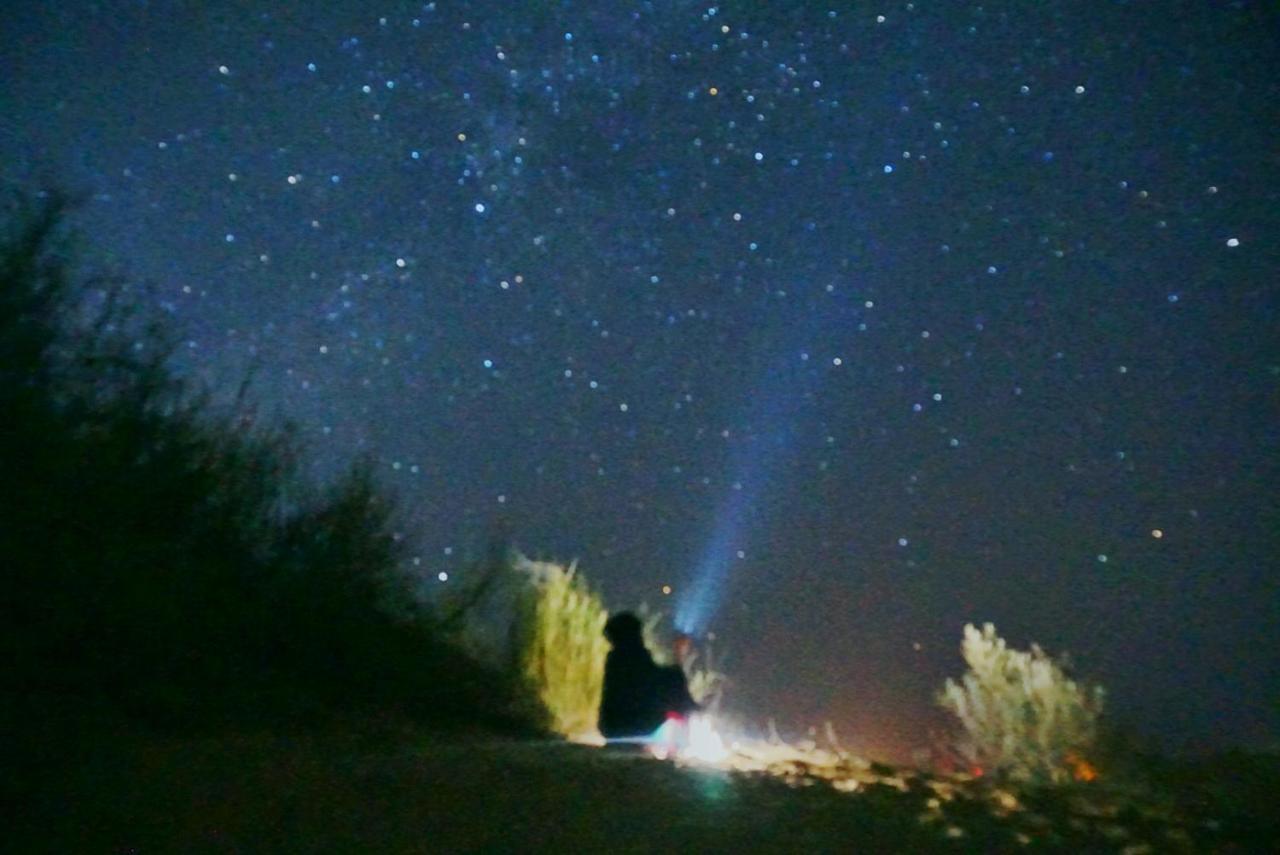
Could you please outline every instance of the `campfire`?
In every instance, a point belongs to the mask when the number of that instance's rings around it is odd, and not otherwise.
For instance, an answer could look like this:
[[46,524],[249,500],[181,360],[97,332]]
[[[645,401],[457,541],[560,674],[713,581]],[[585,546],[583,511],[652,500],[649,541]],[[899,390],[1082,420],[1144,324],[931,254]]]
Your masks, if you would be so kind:
[[721,764],[729,758],[730,754],[716,728],[712,716],[704,713],[695,713],[687,719],[679,716],[670,716],[649,739],[648,752],[658,759],[671,759],[714,765]]

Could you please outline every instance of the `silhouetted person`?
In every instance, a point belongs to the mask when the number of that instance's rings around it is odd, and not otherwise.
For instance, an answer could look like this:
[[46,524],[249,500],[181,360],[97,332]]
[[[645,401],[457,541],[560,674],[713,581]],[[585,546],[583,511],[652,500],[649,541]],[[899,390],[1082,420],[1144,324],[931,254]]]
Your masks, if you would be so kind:
[[663,667],[657,665],[644,644],[640,619],[632,613],[622,612],[612,616],[605,625],[604,634],[613,647],[606,659],[603,690],[598,725],[601,733],[607,739],[647,737],[663,724],[670,712],[685,716],[698,709],[689,694],[684,674],[679,665]]

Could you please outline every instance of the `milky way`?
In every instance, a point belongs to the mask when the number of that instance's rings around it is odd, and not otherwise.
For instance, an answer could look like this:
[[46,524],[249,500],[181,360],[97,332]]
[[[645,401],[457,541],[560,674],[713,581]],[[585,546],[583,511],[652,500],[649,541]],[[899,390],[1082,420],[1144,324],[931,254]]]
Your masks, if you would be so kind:
[[77,218],[89,266],[126,269],[182,336],[176,367],[201,381],[232,389],[249,366],[262,407],[297,421],[320,475],[366,452],[402,499],[417,569],[434,585],[454,583],[498,522],[532,555],[575,558],[612,604],[675,609],[708,566],[719,586],[703,620],[727,655],[736,709],[802,726],[830,717],[855,745],[897,753],[926,742],[932,692],[962,667],[957,650],[964,622],[992,620],[1012,642],[1070,651],[1080,671],[1106,684],[1117,716],[1168,740],[1274,741],[1277,733],[1280,407],[1276,13],[1265,3],[683,3],[310,3],[42,3],[3,13],[0,175],[7,187],[63,186],[90,196]]

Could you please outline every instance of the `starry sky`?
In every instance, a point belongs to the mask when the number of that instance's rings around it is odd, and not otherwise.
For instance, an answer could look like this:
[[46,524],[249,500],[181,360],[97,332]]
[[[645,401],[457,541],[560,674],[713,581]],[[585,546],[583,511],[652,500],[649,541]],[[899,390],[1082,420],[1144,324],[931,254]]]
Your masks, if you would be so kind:
[[321,475],[365,452],[402,499],[418,570],[434,585],[454,584],[497,524],[535,557],[574,558],[615,607],[646,602],[717,640],[734,682],[730,707],[797,728],[831,719],[849,744],[902,757],[942,722],[931,698],[945,676],[959,674],[962,625],[991,620],[1012,643],[1069,651],[1080,672],[1107,685],[1116,718],[1172,745],[1275,744],[1280,732],[1280,507],[1275,486],[1280,472],[1280,156],[1277,147],[1280,15],[1265,2],[640,2],[66,2],[0,11],[0,178],[7,189],[57,185],[87,194],[77,219],[91,263],[128,271],[181,337],[178,371],[228,389],[251,367],[262,407],[297,421]]

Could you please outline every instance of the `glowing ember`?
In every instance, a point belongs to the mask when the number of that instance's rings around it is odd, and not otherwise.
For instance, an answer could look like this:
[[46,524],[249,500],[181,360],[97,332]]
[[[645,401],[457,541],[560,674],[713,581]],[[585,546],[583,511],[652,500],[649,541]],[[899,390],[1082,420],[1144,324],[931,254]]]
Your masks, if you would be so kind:
[[1068,754],[1066,759],[1071,769],[1073,778],[1078,781],[1089,782],[1096,780],[1099,775],[1096,767],[1083,758],[1073,754]]

